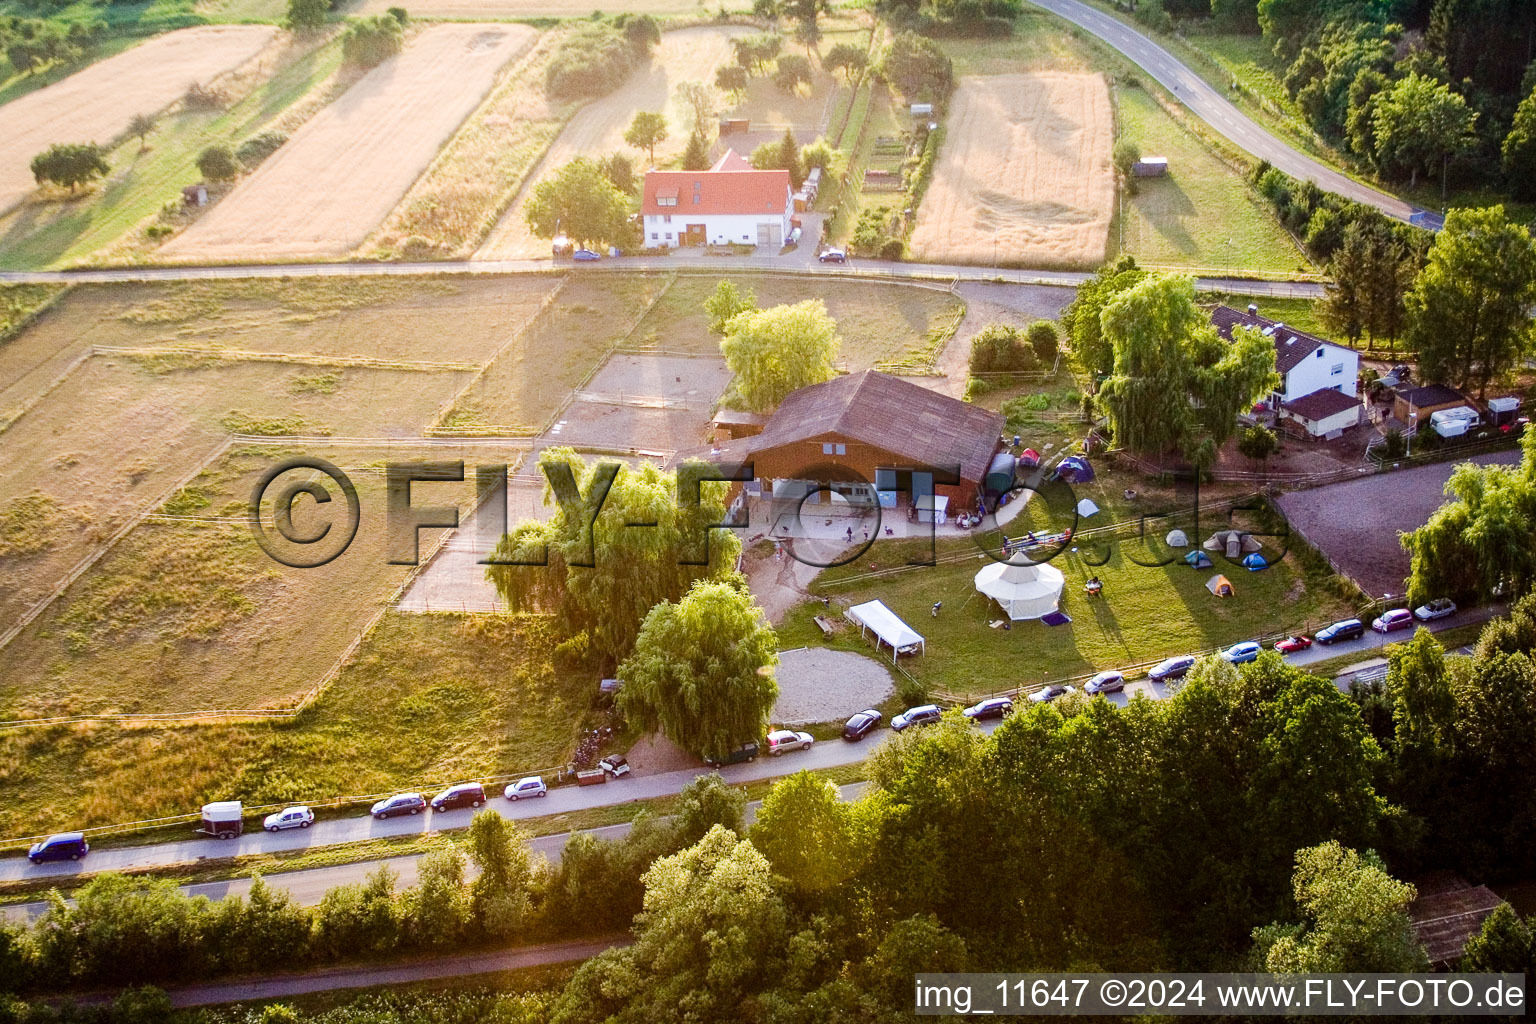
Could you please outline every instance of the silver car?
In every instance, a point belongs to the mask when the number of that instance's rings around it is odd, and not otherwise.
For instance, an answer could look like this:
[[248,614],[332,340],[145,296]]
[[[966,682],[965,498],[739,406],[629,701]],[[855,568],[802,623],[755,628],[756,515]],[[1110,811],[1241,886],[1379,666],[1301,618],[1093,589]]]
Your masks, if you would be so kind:
[[267,831],[274,832],[291,828],[309,828],[313,823],[316,817],[310,807],[299,805],[286,808],[265,817],[263,821],[263,826]]
[[1451,616],[1457,612],[1457,606],[1453,601],[1447,598],[1437,598],[1413,610],[1413,615],[1420,621],[1431,621]]

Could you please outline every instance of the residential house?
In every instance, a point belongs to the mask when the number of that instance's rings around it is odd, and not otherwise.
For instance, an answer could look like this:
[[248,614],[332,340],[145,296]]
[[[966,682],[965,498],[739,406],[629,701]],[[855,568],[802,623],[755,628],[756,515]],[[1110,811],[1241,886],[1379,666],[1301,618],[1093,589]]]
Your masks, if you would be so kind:
[[790,176],[787,170],[758,170],[733,150],[728,150],[709,171],[648,171],[644,177],[642,211],[645,243],[648,247],[738,244],[780,247],[790,235],[794,210]]
[[1277,370],[1281,379],[1280,385],[1270,397],[1280,419],[1290,421],[1309,437],[1334,437],[1361,422],[1362,408],[1358,390],[1359,354],[1351,349],[1258,315],[1256,307],[1251,304],[1245,312],[1219,304],[1211,313],[1211,321],[1223,338],[1230,340],[1234,328],[1243,326],[1257,329],[1274,342]]

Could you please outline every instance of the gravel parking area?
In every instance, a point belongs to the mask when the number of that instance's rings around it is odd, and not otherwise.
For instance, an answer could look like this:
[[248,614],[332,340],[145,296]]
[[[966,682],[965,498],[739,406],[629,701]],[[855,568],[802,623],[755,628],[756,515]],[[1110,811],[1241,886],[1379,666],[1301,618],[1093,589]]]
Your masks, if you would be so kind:
[[1519,450],[1484,455],[1466,460],[1454,460],[1281,495],[1276,501],[1293,528],[1372,595],[1401,594],[1412,562],[1398,541],[1398,531],[1411,531],[1425,524],[1444,499],[1444,486],[1456,465],[1468,460],[1480,465],[1518,463]]
[[839,720],[865,708],[877,705],[894,691],[891,675],[884,665],[871,658],[849,652],[810,648],[781,653],[776,675],[780,691],[773,717],[775,724],[794,725]]

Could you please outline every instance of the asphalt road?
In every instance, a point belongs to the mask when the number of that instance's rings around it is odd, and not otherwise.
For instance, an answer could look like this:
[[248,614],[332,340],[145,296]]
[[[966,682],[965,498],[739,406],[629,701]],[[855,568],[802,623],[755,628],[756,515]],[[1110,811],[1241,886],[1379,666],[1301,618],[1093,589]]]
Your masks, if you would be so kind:
[[1426,226],[1438,228],[1444,221],[1438,212],[1415,206],[1357,181],[1321,163],[1280,140],[1244,114],[1220,92],[1160,46],[1119,19],[1075,0],[1031,0],[1034,4],[1081,27],[1129,58],[1220,134],[1256,158],[1263,159],[1292,177],[1309,180],[1326,190],[1373,207],[1394,218],[1407,221],[1413,214],[1424,214]]

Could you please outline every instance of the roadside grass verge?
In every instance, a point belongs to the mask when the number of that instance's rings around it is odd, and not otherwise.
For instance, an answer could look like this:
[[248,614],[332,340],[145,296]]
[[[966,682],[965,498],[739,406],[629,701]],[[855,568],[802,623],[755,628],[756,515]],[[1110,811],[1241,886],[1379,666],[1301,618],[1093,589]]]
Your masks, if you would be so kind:
[[[21,284],[17,285],[0,285],[0,343],[4,343],[21,331],[43,311],[56,303],[68,288],[64,285],[42,285]],[[0,387],[5,383],[0,378]]]

